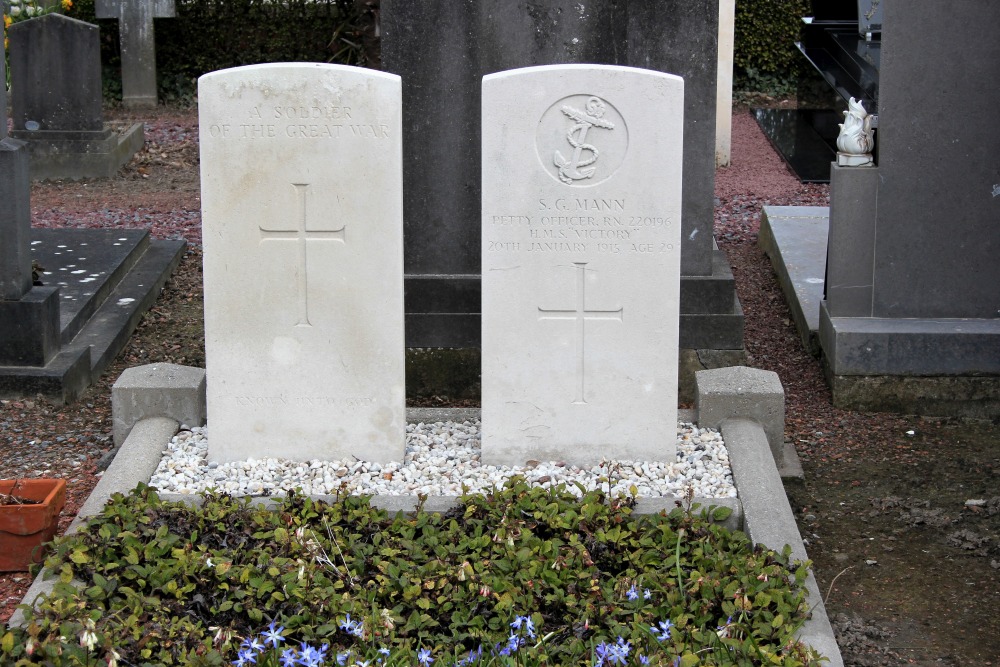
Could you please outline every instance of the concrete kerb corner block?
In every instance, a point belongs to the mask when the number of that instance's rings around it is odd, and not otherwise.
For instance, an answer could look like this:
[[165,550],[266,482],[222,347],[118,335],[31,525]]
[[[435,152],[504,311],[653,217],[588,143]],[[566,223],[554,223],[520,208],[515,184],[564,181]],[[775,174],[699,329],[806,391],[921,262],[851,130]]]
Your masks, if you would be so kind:
[[[769,447],[769,441],[761,424],[755,420],[744,418],[727,418],[719,425],[729,453],[734,479],[742,505],[744,530],[753,542],[780,552],[786,544],[791,546],[791,559],[803,561],[809,559]],[[805,583],[808,593],[807,603],[811,609],[810,616],[798,633],[798,638],[827,658],[829,667],[843,667],[844,663],[835,638],[815,576],[810,570]]]
[[696,394],[696,405],[699,426],[703,428],[718,428],[724,420],[734,417],[746,418],[758,422],[764,429],[776,465],[780,467],[784,464],[784,391],[777,373],[744,366],[743,365],[695,372]]
[[[99,514],[114,493],[127,494],[140,483],[148,483],[161,459],[163,447],[177,431],[179,423],[175,420],[162,417],[155,417],[142,420],[134,426],[114,459],[67,529],[66,535],[74,534],[89,517]],[[35,578],[20,604],[33,605],[38,595],[51,593],[59,579],[56,573],[43,569]],[[22,610],[17,609],[8,622],[8,627],[23,627],[27,624]]]
[[148,417],[166,417],[188,426],[199,426],[206,423],[206,382],[204,369],[184,366],[168,363],[157,363],[126,369],[112,387],[113,440],[116,446],[120,446],[126,439],[135,424]]

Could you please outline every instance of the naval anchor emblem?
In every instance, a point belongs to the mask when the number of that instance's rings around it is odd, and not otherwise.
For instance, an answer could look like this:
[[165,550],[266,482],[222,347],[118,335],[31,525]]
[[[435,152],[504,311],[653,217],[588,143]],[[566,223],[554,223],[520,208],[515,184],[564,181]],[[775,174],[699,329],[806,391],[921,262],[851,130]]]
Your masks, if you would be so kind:
[[554,155],[554,162],[557,167],[560,180],[572,185],[574,181],[590,178],[594,175],[596,168],[580,169],[595,163],[600,155],[598,148],[592,144],[585,143],[589,130],[596,127],[611,130],[615,129],[615,123],[605,119],[606,105],[600,98],[593,96],[586,101],[585,112],[565,104],[560,111],[575,122],[565,136],[574,150],[570,159],[565,158],[557,149]]
[[589,93],[579,93],[556,100],[539,119],[536,134],[536,151],[542,167],[557,181],[573,187],[594,186],[612,177],[623,163],[628,149],[628,128],[618,109],[606,98]]

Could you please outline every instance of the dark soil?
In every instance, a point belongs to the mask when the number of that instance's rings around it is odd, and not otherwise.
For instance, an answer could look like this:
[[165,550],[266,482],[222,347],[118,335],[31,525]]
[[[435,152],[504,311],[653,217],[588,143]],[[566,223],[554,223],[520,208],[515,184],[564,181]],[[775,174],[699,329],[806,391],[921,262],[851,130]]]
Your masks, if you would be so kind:
[[[995,424],[834,410],[817,361],[803,349],[768,260],[755,242],[763,205],[827,205],[827,187],[801,185],[786,169],[744,109],[734,117],[732,166],[717,173],[716,237],[730,258],[746,318],[746,345],[750,365],[778,372],[787,393],[786,437],[795,445],[805,467],[805,481],[786,486],[848,665],[1000,665],[1000,617],[995,610],[1000,594],[1000,428]],[[35,184],[32,189],[33,224],[42,227],[134,227],[151,229],[156,238],[185,238],[190,244],[182,263],[113,366],[76,404],[57,407],[38,397],[0,402],[0,478],[40,476],[56,471],[68,481],[67,507],[60,525],[63,531],[98,479],[95,463],[111,446],[110,386],[124,368],[158,361],[203,366],[200,215],[196,111],[162,108],[141,117],[118,114],[117,121],[145,120],[147,148],[113,179]],[[31,581],[26,574],[0,574],[0,620],[6,620]],[[454,404],[446,395],[423,400],[423,404]]]

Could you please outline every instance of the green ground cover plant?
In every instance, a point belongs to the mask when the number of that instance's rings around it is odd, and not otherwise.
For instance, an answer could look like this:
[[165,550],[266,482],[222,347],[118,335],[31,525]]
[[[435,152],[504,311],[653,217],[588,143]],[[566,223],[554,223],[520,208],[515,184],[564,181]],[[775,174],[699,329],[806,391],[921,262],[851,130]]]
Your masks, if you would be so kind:
[[163,501],[147,486],[114,498],[75,535],[57,539],[45,565],[59,577],[54,592],[29,613],[26,628],[8,630],[0,641],[0,663],[7,665],[416,665],[681,665],[818,665],[820,658],[793,638],[809,612],[804,584],[808,563],[789,562],[789,548],[780,553],[752,545],[746,536],[714,524],[730,512],[726,507],[697,512],[690,505],[656,516],[635,516],[633,499],[562,487],[551,491],[514,480],[489,495],[466,495],[451,512],[390,515],[371,506],[368,498],[347,496],[327,504],[295,493],[280,500],[276,511],[224,495],[208,495],[201,507]]

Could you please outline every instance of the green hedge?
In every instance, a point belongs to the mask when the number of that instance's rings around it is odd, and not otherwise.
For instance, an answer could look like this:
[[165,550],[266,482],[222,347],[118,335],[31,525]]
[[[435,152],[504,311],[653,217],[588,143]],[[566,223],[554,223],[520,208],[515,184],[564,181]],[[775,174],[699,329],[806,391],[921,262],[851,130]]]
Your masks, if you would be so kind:
[[[161,99],[183,98],[193,95],[197,77],[204,73],[235,66],[266,62],[305,61],[365,65],[378,57],[364,37],[371,3],[358,0],[176,0],[176,18],[155,20],[158,87]],[[96,20],[93,0],[76,0],[66,15],[97,24],[101,27],[101,44],[106,96],[120,98],[120,74],[119,29],[117,20]]]
[[[378,66],[378,45],[372,26],[378,0],[176,0],[176,18],[156,21],[158,84],[161,98],[168,100],[193,95],[196,78],[204,73],[233,66],[265,62],[306,61]],[[800,33],[801,17],[810,13],[810,0],[736,0],[734,72],[736,90],[778,93],[787,92],[804,64],[794,45]],[[100,25],[106,94],[110,99],[120,98],[120,66],[118,21],[95,19],[94,0],[76,0],[67,15]]]
[[792,86],[792,82],[801,72],[805,62],[795,46],[801,30],[801,17],[809,15],[811,7],[809,0],[737,0],[735,18],[734,65],[735,89],[776,93],[786,93]]

